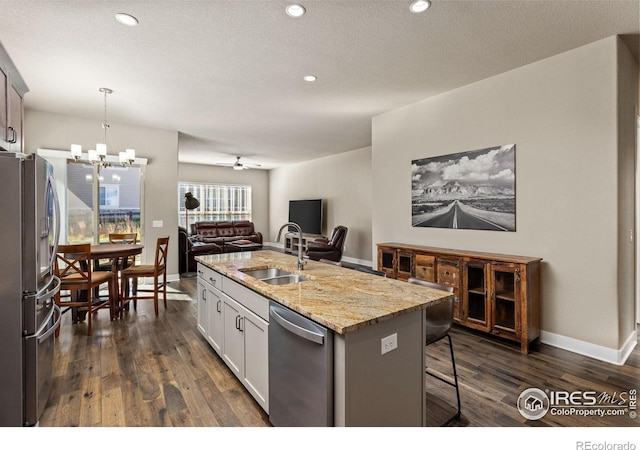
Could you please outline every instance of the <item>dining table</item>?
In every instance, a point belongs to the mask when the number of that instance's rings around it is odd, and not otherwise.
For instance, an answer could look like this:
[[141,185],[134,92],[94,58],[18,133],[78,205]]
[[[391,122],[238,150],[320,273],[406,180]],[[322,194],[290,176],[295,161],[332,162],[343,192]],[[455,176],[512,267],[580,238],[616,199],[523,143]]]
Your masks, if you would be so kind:
[[110,259],[112,262],[112,267],[115,274],[118,270],[118,264],[121,260],[131,256],[140,255],[145,247],[141,244],[131,244],[109,243],[102,243],[91,246],[91,257],[93,260],[106,259]]
[[[118,275],[119,269],[124,265],[121,263],[129,257],[141,254],[145,246],[141,244],[102,243],[100,244],[91,245],[91,258],[97,266],[99,260],[107,259],[111,260],[112,270],[116,278],[118,293],[120,297]],[[112,302],[111,307],[115,317],[117,317],[119,312],[119,301],[116,301],[115,306]]]

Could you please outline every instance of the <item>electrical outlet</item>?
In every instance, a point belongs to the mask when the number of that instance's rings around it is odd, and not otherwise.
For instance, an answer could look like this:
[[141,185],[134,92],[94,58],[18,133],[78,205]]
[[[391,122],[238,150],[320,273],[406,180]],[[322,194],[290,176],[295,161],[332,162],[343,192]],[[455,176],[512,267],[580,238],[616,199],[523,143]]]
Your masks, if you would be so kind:
[[397,333],[388,336],[381,339],[381,355],[383,355],[393,350],[397,349],[398,345],[397,337]]
[[152,225],[152,227],[156,228],[162,228],[163,226],[163,220],[153,220]]

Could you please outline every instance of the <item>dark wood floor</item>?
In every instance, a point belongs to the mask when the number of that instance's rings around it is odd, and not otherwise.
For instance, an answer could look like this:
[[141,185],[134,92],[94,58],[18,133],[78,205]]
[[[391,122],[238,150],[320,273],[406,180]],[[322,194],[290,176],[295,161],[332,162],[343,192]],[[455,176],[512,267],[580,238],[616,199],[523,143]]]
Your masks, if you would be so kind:
[[[91,426],[114,427],[256,427],[269,426],[269,419],[196,330],[196,307],[192,301],[169,300],[166,311],[161,306],[159,318],[154,317],[151,301],[140,301],[137,311],[129,310],[124,320],[109,322],[108,311],[99,311],[93,323],[94,336],[86,337],[86,324],[72,324],[70,314],[64,314],[53,374],[53,392],[40,423],[44,427]],[[518,412],[515,401],[524,389],[534,387],[541,389],[617,393],[640,390],[640,346],[636,348],[624,367],[612,365],[542,344],[529,355],[521,355],[517,347],[460,328],[452,332],[461,387],[462,415],[452,426],[477,427],[567,426],[572,427],[631,427],[640,425],[640,419],[631,419],[628,414],[621,417],[546,416],[541,420],[527,421]],[[429,423],[435,425],[455,400],[452,388],[428,376],[427,385],[429,410],[433,412]],[[441,341],[426,350],[430,367],[446,373],[448,369],[448,345]],[[195,297],[195,278],[170,284],[176,289]]]

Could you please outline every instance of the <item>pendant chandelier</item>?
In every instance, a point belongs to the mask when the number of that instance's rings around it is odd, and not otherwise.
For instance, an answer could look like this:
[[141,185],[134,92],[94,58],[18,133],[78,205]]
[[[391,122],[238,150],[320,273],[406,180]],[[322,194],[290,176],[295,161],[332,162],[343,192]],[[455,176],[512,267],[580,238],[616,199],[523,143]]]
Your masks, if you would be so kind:
[[[75,161],[87,161],[97,167],[98,175],[102,168],[108,167],[113,165],[117,165],[125,167],[134,163],[136,157],[135,150],[130,148],[120,152],[116,163],[114,158],[107,158],[107,142],[110,141],[107,133],[110,126],[107,120],[107,95],[113,93],[113,90],[106,88],[98,88],[104,95],[104,122],[102,123],[103,133],[103,143],[96,143],[96,148],[88,150],[87,157],[83,160],[82,146],[78,144],[71,144],[71,154]],[[112,146],[111,142],[108,143]]]

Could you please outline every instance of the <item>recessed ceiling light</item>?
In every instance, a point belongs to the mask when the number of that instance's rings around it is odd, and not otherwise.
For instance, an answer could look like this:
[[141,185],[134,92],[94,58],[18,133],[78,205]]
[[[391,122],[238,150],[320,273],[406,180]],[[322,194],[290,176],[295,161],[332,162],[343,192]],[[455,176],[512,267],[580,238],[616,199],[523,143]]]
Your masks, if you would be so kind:
[[313,75],[306,75],[308,76],[304,76],[303,79],[308,82],[312,82],[317,80],[317,77]]
[[286,7],[286,12],[289,16],[294,17],[300,17],[305,14],[306,10],[302,5],[298,4],[291,4]]
[[430,0],[416,0],[411,3],[410,7],[410,11],[414,13],[420,13],[426,11],[431,5],[431,4]]
[[135,26],[139,24],[138,19],[133,16],[129,14],[123,13],[117,13],[115,16],[116,20],[120,23],[127,26]]

